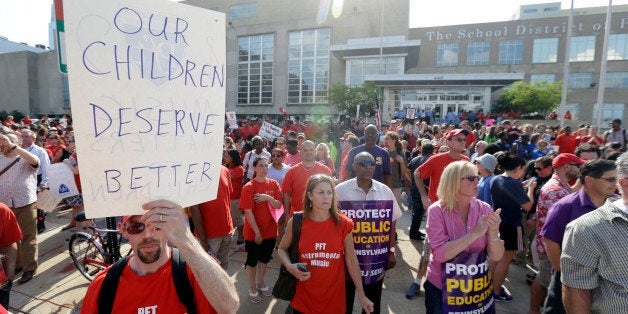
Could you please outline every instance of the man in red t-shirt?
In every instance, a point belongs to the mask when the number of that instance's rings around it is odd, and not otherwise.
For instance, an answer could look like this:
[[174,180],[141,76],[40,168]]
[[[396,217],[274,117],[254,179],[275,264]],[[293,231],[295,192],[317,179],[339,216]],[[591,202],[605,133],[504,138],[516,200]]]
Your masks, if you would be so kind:
[[555,145],[559,146],[559,153],[568,153],[573,154],[575,150],[578,145],[578,140],[573,136],[571,126],[566,126],[563,133],[557,136],[556,140],[554,142]]
[[[145,215],[123,216],[118,226],[119,231],[128,241],[134,253],[130,258],[120,277],[112,308],[112,313],[153,313],[158,307],[160,313],[186,313],[186,307],[179,299],[172,276],[171,250],[168,244],[178,248],[181,256],[186,262],[188,277],[194,291],[194,300],[198,313],[231,313],[236,311],[239,305],[238,297],[235,287],[228,274],[203,249],[187,226],[188,218],[179,205],[166,200],[156,200],[143,205]],[[108,268],[96,277],[89,287],[81,309],[81,313],[98,313],[98,298],[106,273],[112,268]]]
[[6,309],[8,309],[9,305],[10,293],[15,273],[17,254],[17,242],[22,240],[22,233],[16,218],[14,214],[7,205],[0,203],[0,253],[3,257],[0,270],[0,286],[3,286],[0,290],[0,305]]
[[[456,129],[448,132],[445,138],[446,144],[449,148],[449,152],[437,154],[432,156],[416,170],[414,175],[418,190],[421,195],[421,199],[424,207],[425,213],[432,203],[437,201],[438,197],[436,193],[443,172],[446,166],[453,162],[461,160],[469,160],[469,158],[463,154],[466,148],[466,136],[469,132],[463,129]],[[423,181],[429,179],[429,195],[426,190]]]
[[307,180],[313,175],[318,174],[325,174],[332,177],[332,172],[327,166],[315,161],[316,156],[315,145],[312,141],[306,140],[301,145],[302,162],[299,163],[291,167],[287,172],[282,185],[284,209],[292,217],[293,212],[303,210],[303,199],[306,187]]
[[230,196],[233,191],[229,169],[221,165],[221,171],[218,183],[217,199],[191,207],[192,218],[195,227],[195,231],[203,248],[213,256],[217,258],[223,269],[228,270],[229,254],[234,228],[230,208]]

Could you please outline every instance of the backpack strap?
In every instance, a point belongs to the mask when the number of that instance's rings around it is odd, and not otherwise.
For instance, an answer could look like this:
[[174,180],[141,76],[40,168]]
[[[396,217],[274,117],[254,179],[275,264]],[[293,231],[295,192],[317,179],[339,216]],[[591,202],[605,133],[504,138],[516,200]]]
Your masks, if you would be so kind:
[[112,313],[113,305],[117,289],[122,272],[129,260],[129,255],[115,262],[111,267],[105,276],[101,286],[100,291],[98,298],[98,313],[103,314],[108,314]]
[[[176,291],[180,302],[184,304],[189,314],[197,314],[197,310],[194,298],[194,292],[187,273],[186,263],[179,253],[178,249],[172,247],[172,255],[171,259],[172,265],[172,275]],[[128,255],[111,266],[105,277],[101,286],[98,298],[98,313],[103,314],[108,314],[112,313],[113,305],[120,278],[123,271],[129,259]]]
[[184,259],[181,257],[177,248],[172,248],[172,274],[175,286],[179,299],[186,307],[188,314],[196,314],[197,310],[196,305],[194,299],[194,291],[193,289],[187,273],[186,263]]

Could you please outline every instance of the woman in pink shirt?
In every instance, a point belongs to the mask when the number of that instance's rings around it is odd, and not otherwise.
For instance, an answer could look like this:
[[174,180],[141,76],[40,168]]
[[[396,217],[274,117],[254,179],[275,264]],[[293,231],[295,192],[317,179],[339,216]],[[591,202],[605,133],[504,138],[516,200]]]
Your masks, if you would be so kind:
[[448,165],[443,172],[437,191],[439,200],[429,207],[426,229],[431,249],[426,281],[424,285],[425,295],[425,302],[427,313],[443,313],[443,290],[444,265],[462,253],[478,253],[485,252],[491,260],[496,261],[500,260],[504,251],[503,243],[499,237],[500,208],[495,213],[489,205],[477,199],[479,177],[477,167],[468,161],[457,161]]

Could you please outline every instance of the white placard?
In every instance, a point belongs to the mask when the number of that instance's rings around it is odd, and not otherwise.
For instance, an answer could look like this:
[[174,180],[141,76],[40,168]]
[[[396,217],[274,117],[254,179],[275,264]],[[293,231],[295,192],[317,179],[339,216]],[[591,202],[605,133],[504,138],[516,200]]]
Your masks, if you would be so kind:
[[89,218],[144,213],[140,206],[147,201],[163,198],[188,206],[215,199],[222,155],[226,69],[226,48],[225,17],[223,13],[163,0],[130,0],[98,1],[64,0],[64,11],[70,94],[86,214]]
[[233,110],[232,112],[226,112],[226,118],[228,122],[230,130],[231,129],[238,129],[236,114]]
[[74,180],[74,176],[71,170],[63,163],[56,163],[54,164],[48,165],[46,169],[48,178],[48,186],[51,193],[53,194],[54,198],[61,199],[72,196],[78,195],[79,193],[78,189]]
[[406,119],[414,119],[415,117],[416,109],[414,108],[407,108],[406,111]]
[[262,125],[258,134],[259,135],[264,138],[270,141],[272,141],[276,138],[280,136],[282,132],[282,128],[279,127],[272,124],[268,122],[264,121]]

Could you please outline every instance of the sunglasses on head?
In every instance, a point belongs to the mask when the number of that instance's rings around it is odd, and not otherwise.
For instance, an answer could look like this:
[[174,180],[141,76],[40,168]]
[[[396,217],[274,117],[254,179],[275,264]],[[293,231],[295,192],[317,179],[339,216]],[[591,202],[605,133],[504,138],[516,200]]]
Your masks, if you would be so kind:
[[371,167],[376,165],[376,162],[374,161],[370,161],[364,160],[366,161],[356,162],[356,164],[361,166],[364,167]]
[[136,235],[143,232],[145,229],[145,224],[143,223],[137,222],[133,222],[126,226],[124,230],[128,233],[132,235]]

